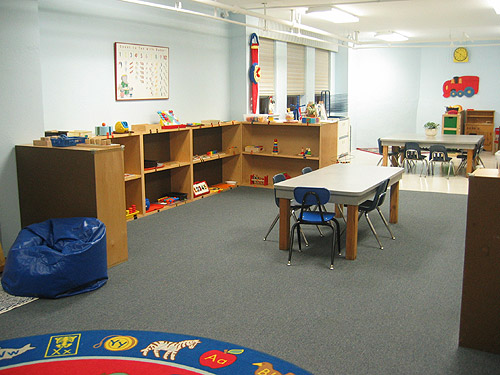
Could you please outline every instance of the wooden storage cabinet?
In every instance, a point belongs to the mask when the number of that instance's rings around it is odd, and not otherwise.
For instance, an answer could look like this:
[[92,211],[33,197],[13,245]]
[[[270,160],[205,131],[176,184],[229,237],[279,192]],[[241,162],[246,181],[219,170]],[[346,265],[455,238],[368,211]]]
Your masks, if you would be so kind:
[[442,134],[451,134],[458,135],[464,133],[464,111],[459,111],[457,115],[447,114],[442,114]]
[[[138,156],[142,161],[144,181],[144,202],[146,198],[152,203],[156,203],[159,198],[163,197],[172,192],[186,193],[189,200],[192,198],[191,194],[192,186],[191,182],[192,178],[191,168],[192,142],[192,137],[189,129],[185,129],[166,130],[143,134],[143,154]],[[161,165],[151,168],[144,168],[144,164],[145,160],[158,162]]]
[[[193,156],[204,157],[193,159],[193,182],[206,181],[209,186],[228,181],[241,181],[241,162],[239,158],[241,151],[241,129],[239,123],[227,123],[220,126],[216,126],[197,128],[193,128]],[[211,151],[216,151],[211,157],[206,154]]]
[[52,218],[79,217],[96,217],[105,224],[107,233],[107,254],[109,267],[128,260],[126,219],[125,214],[124,163],[122,147],[103,147],[99,148],[83,147],[41,147],[18,144],[15,148],[16,156],[21,223],[22,227]]
[[[316,169],[335,163],[337,159],[337,122],[305,125],[301,124],[283,124],[251,123],[243,122],[242,127],[242,147],[253,145],[263,146],[263,151],[258,153],[242,152],[242,185],[250,185],[250,175],[256,175],[262,178],[267,176],[269,183],[268,187],[272,187],[272,176],[278,173],[285,172],[292,176],[300,175],[303,168],[307,166]],[[305,158],[299,154],[307,148],[311,148],[312,155]],[[275,138],[277,139],[278,147],[278,154],[272,153]]]
[[494,137],[494,120],[495,110],[467,110],[466,113],[465,134],[472,134],[483,135],[485,140],[484,145],[484,150],[489,151],[494,151],[493,145]]
[[471,348],[500,354],[500,240],[498,228],[500,221],[500,175],[498,169],[477,169],[469,178],[469,186],[463,279],[461,313],[460,322],[459,345]]
[[125,191],[126,208],[136,205],[136,207],[141,213],[145,213],[145,200],[143,194],[143,182],[142,178],[143,170],[143,164],[141,158],[136,156],[142,155],[142,137],[132,133],[120,135],[115,135],[111,142],[124,146],[124,169]]

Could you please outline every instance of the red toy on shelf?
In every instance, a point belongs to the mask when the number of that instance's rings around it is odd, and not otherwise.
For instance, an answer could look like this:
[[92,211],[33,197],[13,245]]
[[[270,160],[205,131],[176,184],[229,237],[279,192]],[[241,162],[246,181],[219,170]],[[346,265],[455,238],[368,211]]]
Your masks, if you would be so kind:
[[257,184],[267,186],[268,184],[268,176],[260,177],[254,174],[253,173],[250,177],[250,184],[252,185]]
[[209,194],[210,192],[208,185],[206,181],[203,181],[199,182],[195,182],[193,185],[193,195],[195,198],[206,194]]

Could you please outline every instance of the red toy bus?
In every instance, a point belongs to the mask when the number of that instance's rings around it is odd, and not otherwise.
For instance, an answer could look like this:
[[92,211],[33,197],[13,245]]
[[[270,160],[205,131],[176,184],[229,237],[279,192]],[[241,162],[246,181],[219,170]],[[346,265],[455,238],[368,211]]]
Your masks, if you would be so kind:
[[465,95],[467,97],[471,97],[478,93],[479,87],[479,77],[475,76],[463,76],[459,77],[454,77],[450,80],[446,81],[443,85],[443,95],[445,98],[452,97],[461,97]]

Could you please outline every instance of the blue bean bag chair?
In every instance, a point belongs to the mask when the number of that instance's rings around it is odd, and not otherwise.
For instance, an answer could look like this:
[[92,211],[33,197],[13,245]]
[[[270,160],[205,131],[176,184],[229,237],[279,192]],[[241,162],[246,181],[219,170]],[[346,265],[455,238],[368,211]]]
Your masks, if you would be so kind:
[[45,298],[61,298],[98,289],[106,283],[108,278],[107,271],[106,230],[105,226],[99,219],[84,217],[51,219],[40,223],[33,224],[22,229],[8,253],[1,282],[4,289],[7,293],[17,296],[25,296]]

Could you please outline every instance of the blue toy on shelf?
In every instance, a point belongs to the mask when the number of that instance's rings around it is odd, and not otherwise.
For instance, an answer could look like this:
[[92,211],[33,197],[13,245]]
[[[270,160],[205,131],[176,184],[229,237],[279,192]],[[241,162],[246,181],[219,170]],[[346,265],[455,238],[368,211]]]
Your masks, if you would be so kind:
[[51,138],[51,142],[53,147],[65,147],[74,146],[79,143],[85,143],[85,141],[86,137],[69,137],[65,135],[60,135],[59,137],[55,138]]

